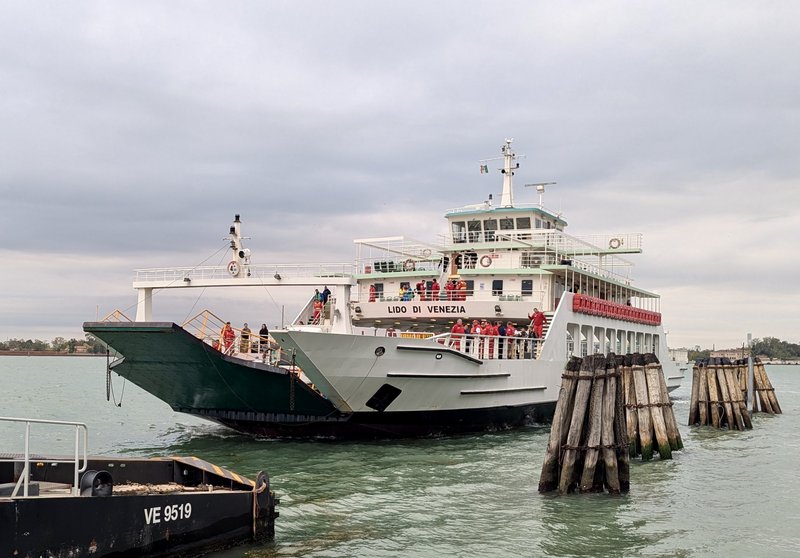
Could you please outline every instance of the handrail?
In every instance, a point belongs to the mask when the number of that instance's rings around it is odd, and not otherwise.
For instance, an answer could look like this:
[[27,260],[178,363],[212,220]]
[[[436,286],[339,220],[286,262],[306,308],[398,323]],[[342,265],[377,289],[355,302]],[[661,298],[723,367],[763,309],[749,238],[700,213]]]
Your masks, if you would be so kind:
[[[79,496],[79,473],[86,471],[88,462],[88,428],[85,423],[66,421],[9,417],[0,417],[0,421],[25,423],[24,464],[23,470],[10,497],[16,499],[21,485],[23,489],[23,497],[29,497],[30,469],[30,424],[48,424],[75,427],[75,451],[73,460],[48,459],[53,463],[74,463],[74,480],[72,490],[72,496]],[[83,441],[83,465],[79,467],[80,457],[79,447],[81,428],[84,432]],[[13,461],[9,459],[0,459],[0,461]]]
[[[544,338],[534,338],[520,335],[514,336],[506,336],[475,334],[471,333],[455,334],[448,332],[430,337],[426,340],[436,342],[462,353],[475,356],[481,359],[487,359],[536,360],[540,353],[541,346],[544,342]],[[502,344],[503,353],[499,352]]]

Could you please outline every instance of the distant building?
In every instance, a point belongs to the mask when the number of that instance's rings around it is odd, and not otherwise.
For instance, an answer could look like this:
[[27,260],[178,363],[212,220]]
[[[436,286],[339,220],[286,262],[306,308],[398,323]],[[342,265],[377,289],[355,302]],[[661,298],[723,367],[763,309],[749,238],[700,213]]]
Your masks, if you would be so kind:
[[676,349],[669,349],[670,359],[675,362],[682,363],[687,363],[689,359],[688,354],[689,350],[685,348],[680,348]]
[[710,353],[710,357],[715,358],[727,358],[733,360],[739,359],[743,358],[747,356],[746,350],[739,348],[732,348],[734,349],[715,350]]

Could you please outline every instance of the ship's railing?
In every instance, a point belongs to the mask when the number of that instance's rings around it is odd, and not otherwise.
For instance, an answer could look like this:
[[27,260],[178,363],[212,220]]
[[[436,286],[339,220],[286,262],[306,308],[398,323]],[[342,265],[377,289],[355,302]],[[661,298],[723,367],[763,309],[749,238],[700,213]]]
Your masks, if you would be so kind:
[[525,335],[503,336],[443,333],[432,337],[430,339],[461,353],[484,360],[490,359],[531,360],[537,359],[540,353],[542,344],[544,340],[539,338],[532,338]]
[[103,322],[114,322],[119,323],[130,322],[134,322],[120,310],[116,309],[110,313],[101,320]]
[[[29,498],[29,490],[31,471],[30,465],[32,456],[30,450],[31,424],[44,424],[56,426],[68,426],[74,428],[74,459],[48,459],[48,463],[58,463],[73,464],[74,472],[73,485],[71,491],[72,495],[79,496],[79,475],[87,470],[88,428],[84,423],[64,421],[8,417],[0,417],[0,421],[7,422],[21,423],[25,425],[24,438],[24,466],[11,494],[11,498],[18,498],[20,489],[22,487],[22,497]],[[0,458],[0,462],[17,462],[15,458]]]
[[573,298],[573,312],[599,316],[655,326],[661,325],[661,314],[658,312],[639,308],[624,304],[617,303],[591,296],[579,294],[575,294]]
[[401,294],[398,290],[396,294],[383,291],[371,293],[368,286],[360,286],[356,293],[354,303],[369,302],[451,302],[465,301],[486,302],[507,302],[522,301],[543,303],[545,290],[537,289],[503,289],[502,293],[498,292],[481,293],[488,298],[475,299],[475,289],[457,290],[446,290],[442,288],[434,295],[434,291],[426,289],[422,295],[414,286],[411,294]]
[[[317,264],[244,264],[239,276],[260,279],[312,277],[337,277],[350,276],[356,272],[356,267],[351,263],[321,263]],[[232,279],[227,266],[199,266],[197,267],[160,268],[141,269],[135,270],[135,282],[159,281],[157,282],[182,281],[186,279],[207,280],[213,280]]]
[[243,328],[231,327],[235,335],[230,345],[226,345],[222,335],[222,329],[227,322],[209,310],[204,310],[183,323],[181,327],[188,332],[223,353],[253,360],[261,360],[272,363],[281,356],[274,354],[278,345],[269,336],[263,337],[253,330],[246,332],[242,338]]

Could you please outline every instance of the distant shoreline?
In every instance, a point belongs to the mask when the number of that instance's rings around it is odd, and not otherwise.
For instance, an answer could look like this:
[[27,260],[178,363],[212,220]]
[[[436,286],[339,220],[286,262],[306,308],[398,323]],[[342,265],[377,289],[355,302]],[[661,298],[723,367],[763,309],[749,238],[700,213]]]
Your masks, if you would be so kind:
[[67,357],[103,357],[107,355],[104,353],[68,353],[53,351],[30,351],[26,350],[22,351],[11,351],[8,350],[4,351],[0,351],[0,356],[51,356],[56,357],[60,356]]

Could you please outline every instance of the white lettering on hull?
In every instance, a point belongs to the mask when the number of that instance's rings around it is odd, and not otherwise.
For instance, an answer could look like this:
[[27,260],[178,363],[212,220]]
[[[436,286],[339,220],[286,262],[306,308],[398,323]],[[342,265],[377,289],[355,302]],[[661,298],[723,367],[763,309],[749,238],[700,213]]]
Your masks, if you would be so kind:
[[192,512],[192,506],[189,502],[182,504],[177,504],[145,508],[144,513],[146,524],[158,524],[163,521],[164,523],[177,520],[186,519],[190,517]]
[[[424,310],[430,315],[433,314],[456,315],[463,315],[467,313],[464,305],[429,305],[424,306]],[[391,315],[404,314],[419,314],[423,312],[423,307],[419,305],[406,306],[404,305],[391,305],[387,307],[387,313]]]

